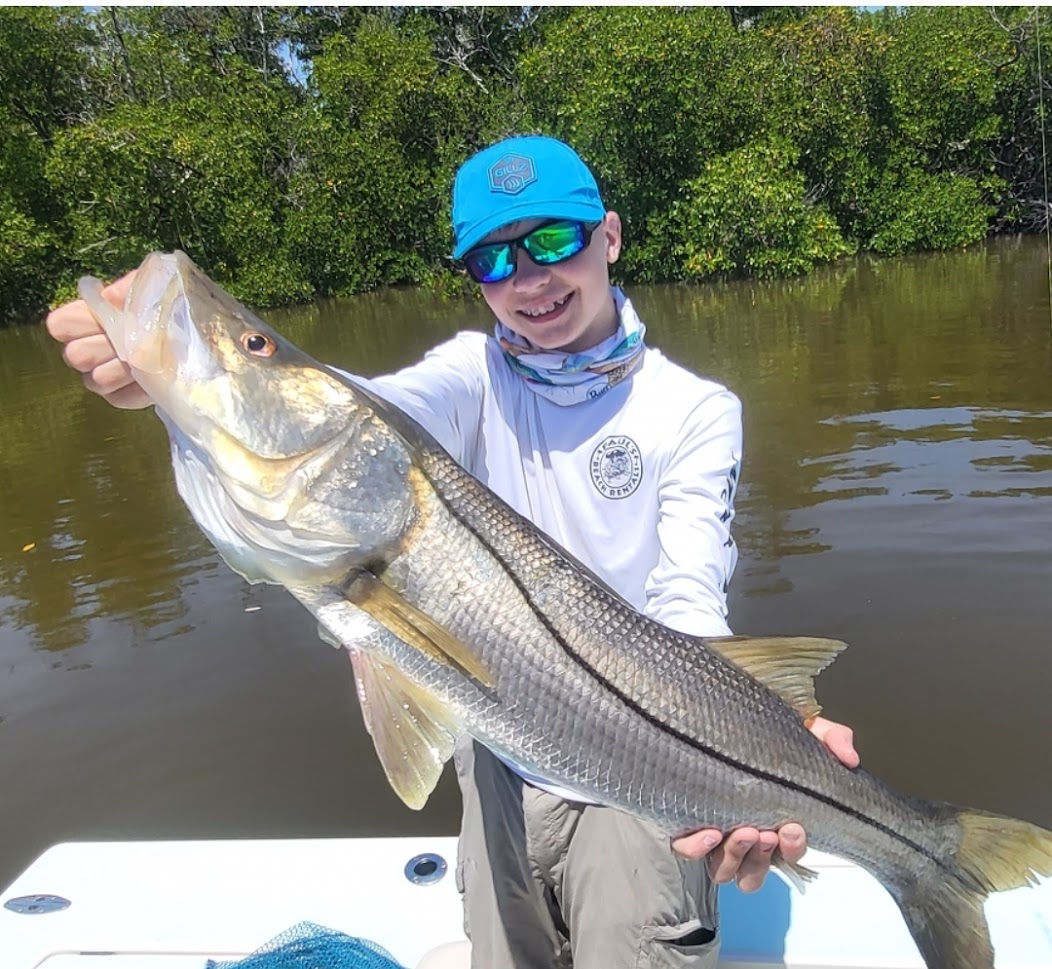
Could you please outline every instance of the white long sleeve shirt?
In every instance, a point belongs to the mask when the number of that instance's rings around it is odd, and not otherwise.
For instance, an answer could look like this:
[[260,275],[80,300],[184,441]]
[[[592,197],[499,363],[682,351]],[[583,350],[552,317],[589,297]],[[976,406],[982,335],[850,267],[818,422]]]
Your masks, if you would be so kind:
[[[648,346],[642,363],[630,377],[597,398],[564,407],[536,393],[509,367],[496,340],[481,333],[464,332],[429,352],[419,364],[369,382],[375,391],[416,418],[466,469],[595,572],[636,609],[672,628],[695,635],[728,636],[726,590],[738,556],[730,530],[742,451],[741,410],[737,397],[719,384],[699,378]],[[573,796],[520,770],[528,781],[562,796]],[[621,312],[635,312],[626,300]]]

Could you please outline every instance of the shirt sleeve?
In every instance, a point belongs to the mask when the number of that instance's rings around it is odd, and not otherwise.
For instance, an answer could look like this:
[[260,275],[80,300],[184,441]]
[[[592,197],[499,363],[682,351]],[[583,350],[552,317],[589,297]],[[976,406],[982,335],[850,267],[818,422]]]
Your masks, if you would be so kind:
[[727,588],[737,560],[737,550],[731,534],[735,493],[740,472],[742,449],[741,405],[736,395],[723,389],[711,395],[694,409],[680,430],[676,446],[658,484],[658,561],[646,579],[644,613],[664,624],[687,634],[715,637],[731,634],[727,621]]
[[421,361],[392,374],[368,379],[354,378],[413,417],[463,466],[471,470],[479,447],[482,406],[485,384],[484,335],[475,333],[463,333],[429,351]]

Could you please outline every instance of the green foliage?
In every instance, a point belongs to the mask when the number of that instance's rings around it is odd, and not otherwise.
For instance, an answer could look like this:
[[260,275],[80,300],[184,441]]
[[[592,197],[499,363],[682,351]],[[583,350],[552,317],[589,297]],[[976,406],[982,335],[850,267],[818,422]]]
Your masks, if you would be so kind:
[[872,221],[878,227],[866,247],[882,254],[897,254],[918,250],[941,250],[962,248],[983,239],[996,210],[992,205],[984,204],[980,186],[971,177],[945,172],[930,174],[918,168],[908,168],[901,172],[887,171],[871,197]]
[[783,23],[763,34],[760,55],[770,135],[788,140],[799,148],[798,168],[804,174],[810,198],[823,201],[846,234],[856,236],[860,209],[878,174],[888,147],[881,128],[883,113],[879,63],[887,44],[887,34],[878,29],[873,18],[851,9],[822,8],[811,10],[805,18]]
[[90,39],[86,16],[80,8],[36,8],[0,8],[0,221],[0,325],[12,318],[32,318],[45,306],[63,266],[62,208],[44,174],[48,153],[55,137],[73,123],[83,106],[83,94],[77,82],[86,69]]
[[45,304],[50,294],[57,262],[58,242],[48,228],[21,211],[4,190],[0,187],[0,321],[21,316],[28,317]]
[[0,11],[0,104],[11,122],[26,124],[43,142],[49,142],[55,130],[69,124],[83,107],[84,93],[79,81],[86,72],[91,44],[90,20],[81,7],[5,7]]
[[1010,38],[985,9],[978,7],[905,8],[900,17],[892,21],[884,56],[883,71],[891,126],[901,149],[908,150],[922,163],[944,169],[990,170],[991,159],[987,150],[1000,134],[1005,120],[995,111],[999,69],[1012,58]]
[[0,8],[0,321],[31,314],[66,294],[84,271],[109,277],[138,263],[148,250],[182,248],[239,296],[263,306],[410,282],[449,292],[464,280],[451,271],[450,188],[457,166],[476,149],[506,135],[538,131],[565,138],[593,166],[608,206],[622,214],[627,238],[618,273],[634,280],[697,279],[730,272],[767,276],[801,272],[854,250],[886,254],[966,246],[994,230],[1046,226],[1041,104],[1052,91],[1039,73],[1038,37],[1052,36],[1052,17],[1041,8],[659,7],[181,7]]
[[567,139],[594,168],[607,204],[621,213],[629,242],[621,262],[625,274],[645,279],[659,278],[673,242],[661,233],[669,209],[685,182],[698,174],[705,159],[741,145],[760,124],[760,110],[742,67],[749,59],[738,57],[747,47],[723,8],[612,7],[578,7],[549,25],[539,45],[521,61],[519,75],[533,128]]
[[420,281],[429,264],[438,258],[444,237],[435,215],[449,189],[436,181],[442,143],[455,132],[447,130],[446,118],[455,111],[459,93],[453,79],[441,76],[431,55],[431,41],[417,23],[401,28],[378,18],[365,18],[351,41],[344,35],[331,36],[314,62],[311,87],[316,93],[320,117],[302,132],[308,162],[294,177],[291,191],[301,202],[290,218],[289,230],[320,291],[346,294],[392,283]]
[[807,203],[804,177],[796,167],[799,152],[787,142],[753,143],[708,162],[700,175],[686,183],[684,199],[674,204],[667,235],[683,241],[674,249],[681,278],[698,279],[717,274],[752,274],[762,278],[799,274],[851,251],[832,216],[821,206]]
[[[284,226],[290,210],[287,193],[294,152],[300,105],[282,73],[272,70],[265,57],[253,59],[251,44],[240,43],[249,53],[227,53],[221,75],[205,71],[203,47],[213,50],[227,35],[237,36],[238,22],[210,21],[186,36],[187,48],[159,43],[172,30],[168,17],[197,15],[197,10],[162,11],[153,31],[145,31],[142,11],[131,11],[119,30],[127,73],[123,86],[138,93],[57,138],[47,166],[48,181],[65,202],[72,249],[71,272],[107,275],[135,266],[149,250],[182,248],[242,297],[261,304],[309,299],[314,291],[292,248]],[[142,101],[144,91],[155,92]]]

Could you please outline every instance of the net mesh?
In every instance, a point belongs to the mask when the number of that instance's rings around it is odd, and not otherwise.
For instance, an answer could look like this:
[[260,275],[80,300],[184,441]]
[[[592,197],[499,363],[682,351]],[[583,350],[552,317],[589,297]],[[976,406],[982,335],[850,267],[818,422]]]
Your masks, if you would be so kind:
[[308,922],[302,922],[283,932],[249,956],[234,962],[209,960],[204,969],[405,969],[377,944]]

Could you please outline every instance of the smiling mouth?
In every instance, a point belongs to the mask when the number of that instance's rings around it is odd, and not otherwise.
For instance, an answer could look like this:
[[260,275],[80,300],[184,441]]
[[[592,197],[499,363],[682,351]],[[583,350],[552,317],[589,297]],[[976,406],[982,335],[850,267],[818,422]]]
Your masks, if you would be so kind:
[[570,301],[573,296],[573,292],[566,296],[543,306],[527,309],[520,310],[519,314],[530,320],[544,320],[554,316],[560,312]]

